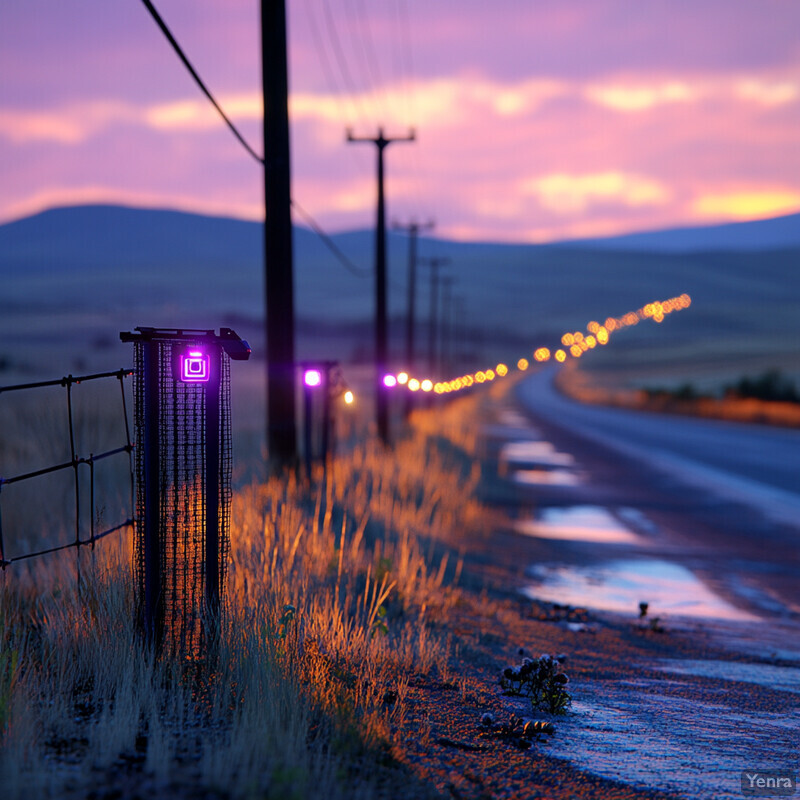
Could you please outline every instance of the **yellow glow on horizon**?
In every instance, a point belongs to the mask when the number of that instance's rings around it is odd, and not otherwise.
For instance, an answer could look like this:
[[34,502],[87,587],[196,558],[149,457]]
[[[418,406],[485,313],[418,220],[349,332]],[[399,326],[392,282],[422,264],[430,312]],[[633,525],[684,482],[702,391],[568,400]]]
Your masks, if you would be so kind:
[[538,196],[540,203],[545,207],[557,213],[574,213],[584,210],[591,205],[612,201],[630,207],[665,204],[669,198],[669,192],[663,184],[650,177],[614,171],[580,174],[554,173],[528,180],[523,185],[523,192]]
[[701,217],[718,217],[745,220],[767,217],[794,212],[800,209],[800,192],[789,189],[776,189],[771,190],[735,192],[703,195],[692,203],[692,212]]

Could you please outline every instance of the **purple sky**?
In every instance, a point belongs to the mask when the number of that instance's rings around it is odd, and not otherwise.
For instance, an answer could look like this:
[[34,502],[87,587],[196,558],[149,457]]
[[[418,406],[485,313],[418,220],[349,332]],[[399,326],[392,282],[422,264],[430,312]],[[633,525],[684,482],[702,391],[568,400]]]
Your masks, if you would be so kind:
[[[800,1],[783,0],[289,0],[293,197],[330,231],[372,226],[375,200],[374,147],[345,144],[346,126],[358,135],[403,134],[415,126],[419,141],[387,149],[388,208],[392,219],[436,218],[438,235],[467,239],[539,241],[771,216],[800,211]],[[99,202],[175,208],[256,219],[263,213],[261,172],[214,114],[138,0],[29,0],[0,4],[0,222],[56,205]],[[211,89],[256,149],[261,152],[258,5],[257,0],[160,0],[156,5]]]

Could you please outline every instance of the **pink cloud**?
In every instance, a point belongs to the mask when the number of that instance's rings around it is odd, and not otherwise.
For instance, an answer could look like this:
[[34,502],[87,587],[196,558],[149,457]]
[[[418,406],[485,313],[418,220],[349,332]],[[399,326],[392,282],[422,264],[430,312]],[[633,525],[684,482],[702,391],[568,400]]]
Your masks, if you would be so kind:
[[[539,240],[728,219],[794,210],[800,184],[796,132],[800,127],[800,5],[773,0],[708,0],[677,13],[674,2],[598,0],[571,3],[456,0],[363,3],[368,17],[355,14],[353,2],[329,0],[333,25],[315,1],[290,3],[292,150],[294,194],[330,230],[373,225],[375,152],[344,144],[345,126],[370,135],[382,124],[390,134],[417,127],[418,143],[387,150],[388,204],[393,216],[437,216],[437,233],[468,238]],[[87,0],[78,11],[53,1],[43,16],[21,2],[3,10],[0,28],[0,72],[15,78],[0,84],[0,170],[5,178],[0,221],[49,202],[77,201],[112,200],[261,217],[261,169],[244,153],[197,90],[142,7]],[[258,8],[249,0],[164,0],[161,10],[206,81],[258,152],[261,148]],[[343,74],[334,46],[334,29],[348,67]]]

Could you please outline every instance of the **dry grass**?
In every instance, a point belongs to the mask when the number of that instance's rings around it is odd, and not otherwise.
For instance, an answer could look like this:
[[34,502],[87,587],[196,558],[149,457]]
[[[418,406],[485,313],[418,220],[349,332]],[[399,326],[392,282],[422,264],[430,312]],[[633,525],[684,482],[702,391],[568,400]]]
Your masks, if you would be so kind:
[[309,484],[291,476],[246,486],[234,495],[227,609],[219,639],[200,662],[173,657],[154,658],[136,637],[128,549],[106,540],[84,564],[80,583],[74,579],[72,555],[49,557],[26,570],[20,563],[0,578],[0,761],[4,798],[31,796],[82,797],[95,790],[186,796],[363,798],[427,795],[404,778],[398,783],[390,745],[404,735],[409,681],[414,674],[446,677],[450,668],[448,645],[438,626],[458,596],[458,540],[465,531],[477,532],[485,522],[484,510],[471,497],[479,476],[467,454],[472,444],[467,404],[448,412],[418,411],[407,436],[390,452],[365,439]]

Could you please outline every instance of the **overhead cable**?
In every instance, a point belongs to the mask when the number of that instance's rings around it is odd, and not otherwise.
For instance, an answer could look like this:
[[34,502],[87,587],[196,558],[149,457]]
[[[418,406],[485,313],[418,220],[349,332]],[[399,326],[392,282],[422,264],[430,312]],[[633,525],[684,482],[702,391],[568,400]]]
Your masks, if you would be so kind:
[[155,7],[150,0],[141,0],[145,6],[198,86],[212,104],[234,135],[251,156],[257,161],[263,164],[265,159],[256,153],[223,110],[196,71]]
[[318,224],[309,213],[304,210],[293,198],[291,201],[292,206],[303,218],[311,228],[321,239],[342,264],[346,268],[353,274],[359,277],[369,277],[370,272],[355,265],[340,249],[331,238]]
[[[258,155],[247,142],[217,102],[196,71],[171,32],[150,0],[141,0],[197,84],[218,112],[229,128],[251,156],[263,166],[264,158]],[[370,273],[356,266],[338,247],[331,238],[305,209],[292,198],[291,203],[294,208],[304,219],[311,228],[322,240],[345,268],[358,277],[368,277]]]

